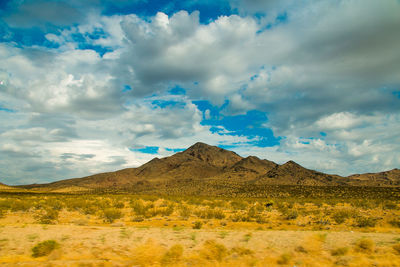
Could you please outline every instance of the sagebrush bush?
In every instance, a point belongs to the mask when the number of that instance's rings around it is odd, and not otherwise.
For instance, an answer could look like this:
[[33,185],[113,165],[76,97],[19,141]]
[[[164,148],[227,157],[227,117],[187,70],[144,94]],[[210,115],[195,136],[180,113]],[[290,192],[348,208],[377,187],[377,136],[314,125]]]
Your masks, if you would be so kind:
[[49,255],[53,250],[59,247],[59,245],[56,241],[52,240],[48,240],[41,242],[36,245],[32,248],[32,257],[40,257]]
[[108,208],[103,211],[103,217],[107,222],[111,223],[116,220],[122,218],[122,213],[119,209],[113,208]]

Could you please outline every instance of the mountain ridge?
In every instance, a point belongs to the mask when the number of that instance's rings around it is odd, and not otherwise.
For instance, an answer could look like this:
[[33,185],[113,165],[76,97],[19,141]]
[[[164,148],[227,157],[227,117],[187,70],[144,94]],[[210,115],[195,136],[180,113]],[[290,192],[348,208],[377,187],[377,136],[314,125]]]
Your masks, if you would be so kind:
[[116,188],[114,189],[128,188],[136,192],[146,192],[150,190],[183,190],[196,191],[196,186],[201,187],[207,184],[212,184],[216,187],[220,187],[223,192],[224,185],[227,189],[232,186],[238,188],[249,185],[261,187],[272,185],[330,186],[400,186],[400,170],[396,169],[378,173],[357,174],[346,177],[333,174],[328,174],[305,168],[299,164],[291,160],[281,165],[271,161],[254,156],[242,157],[236,153],[219,147],[199,142],[182,151],[165,158],[154,158],[148,162],[136,168],[128,168],[111,172],[100,173],[80,178],[67,179],[45,184],[35,184],[18,186],[19,188],[39,190],[65,190],[65,188],[97,189]]

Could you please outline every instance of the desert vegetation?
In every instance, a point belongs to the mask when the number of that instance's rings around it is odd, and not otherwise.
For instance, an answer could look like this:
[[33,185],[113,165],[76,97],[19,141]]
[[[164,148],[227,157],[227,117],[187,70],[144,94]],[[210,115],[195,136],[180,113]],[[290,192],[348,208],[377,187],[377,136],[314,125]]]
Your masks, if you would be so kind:
[[133,266],[276,266],[398,266],[400,262],[400,203],[394,198],[384,199],[378,193],[375,198],[356,198],[304,197],[294,194],[285,197],[245,198],[137,195],[125,194],[26,194],[4,193],[0,195],[0,262],[10,266],[23,262],[39,265],[45,261],[55,266],[91,264],[91,266],[105,266],[110,265]]

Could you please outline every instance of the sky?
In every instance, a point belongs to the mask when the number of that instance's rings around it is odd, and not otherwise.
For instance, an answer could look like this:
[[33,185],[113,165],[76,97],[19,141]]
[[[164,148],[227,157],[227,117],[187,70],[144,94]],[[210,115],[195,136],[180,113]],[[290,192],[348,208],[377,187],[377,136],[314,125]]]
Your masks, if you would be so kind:
[[183,150],[198,141],[235,151],[242,156],[254,155],[280,164],[292,159],[307,168],[339,175],[383,171],[400,167],[400,0],[340,0],[324,1],[302,0],[191,0],[187,1],[119,0],[1,0],[0,5],[0,181],[9,185],[47,182],[138,166],[155,157],[165,157]]

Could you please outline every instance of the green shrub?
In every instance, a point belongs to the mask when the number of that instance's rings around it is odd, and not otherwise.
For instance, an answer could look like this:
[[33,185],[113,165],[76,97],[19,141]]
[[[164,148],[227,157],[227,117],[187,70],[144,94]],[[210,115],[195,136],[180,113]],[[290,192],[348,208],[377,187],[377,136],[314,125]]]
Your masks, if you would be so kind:
[[395,227],[399,227],[400,229],[400,218],[397,218],[390,220],[389,223],[390,224]]
[[50,254],[53,250],[59,247],[59,245],[56,241],[52,240],[47,240],[42,242],[41,242],[36,245],[32,248],[32,257],[37,257],[46,256]]
[[25,211],[29,210],[32,206],[32,203],[30,201],[24,200],[15,200],[11,205],[11,210],[14,211]]
[[6,210],[11,209],[11,207],[13,202],[9,199],[3,199],[5,200],[0,200],[0,209]]
[[201,229],[203,224],[201,221],[196,221],[193,223],[193,227],[191,228],[196,229]]
[[361,216],[356,218],[356,226],[361,228],[366,227],[374,227],[376,225],[377,219],[370,217],[363,217]]
[[58,218],[59,214],[58,210],[52,209],[47,209],[44,214],[40,215],[38,219],[39,223],[44,224],[51,224],[55,223],[55,222]]
[[149,209],[154,207],[154,205],[153,204],[147,205],[144,204],[143,201],[139,200],[133,200],[131,204],[133,210],[136,215],[141,215],[146,217],[150,216],[147,214]]
[[334,221],[338,224],[341,224],[345,222],[346,220],[347,219],[351,217],[351,212],[348,210],[341,210],[337,211],[331,216]]
[[122,212],[120,210],[113,208],[108,208],[104,210],[103,215],[104,219],[108,222],[111,223],[117,219],[121,218],[122,216]]

